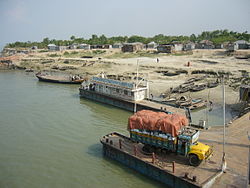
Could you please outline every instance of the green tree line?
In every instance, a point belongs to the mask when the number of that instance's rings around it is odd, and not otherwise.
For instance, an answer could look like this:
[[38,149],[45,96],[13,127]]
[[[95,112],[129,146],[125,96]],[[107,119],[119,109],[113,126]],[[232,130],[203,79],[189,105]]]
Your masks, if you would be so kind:
[[211,40],[214,44],[218,44],[226,42],[233,42],[239,40],[243,40],[250,41],[250,34],[246,31],[242,33],[231,31],[226,30],[205,31],[198,35],[193,34],[189,36],[182,36],[184,35],[176,36],[168,36],[163,34],[159,34],[152,37],[146,37],[135,35],[129,37],[127,36],[121,36],[107,37],[104,35],[97,36],[99,35],[93,34],[90,39],[78,38],[72,35],[69,40],[63,40],[49,39],[48,37],[44,38],[41,42],[20,42],[18,41],[14,43],[9,43],[4,47],[15,48],[25,48],[35,46],[39,48],[47,48],[47,45],[50,44],[65,46],[73,44],[81,44],[83,43],[93,45],[97,45],[97,44],[101,45],[106,44],[122,43],[129,42],[127,43],[137,42],[141,42],[145,44],[153,41],[159,44],[168,43],[175,41],[184,43],[190,41],[195,42],[199,42],[202,40]]

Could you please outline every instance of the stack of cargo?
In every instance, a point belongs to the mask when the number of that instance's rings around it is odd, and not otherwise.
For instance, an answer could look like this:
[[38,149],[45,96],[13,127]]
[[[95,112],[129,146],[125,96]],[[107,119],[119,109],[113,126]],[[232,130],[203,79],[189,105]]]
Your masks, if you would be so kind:
[[136,113],[129,118],[128,123],[128,129],[129,131],[138,129],[136,130],[144,131],[142,130],[151,131],[155,131],[169,134],[173,137],[176,137],[180,132],[184,126],[188,125],[188,120],[185,116],[177,114],[167,114],[163,112],[156,112],[148,110],[143,110]]

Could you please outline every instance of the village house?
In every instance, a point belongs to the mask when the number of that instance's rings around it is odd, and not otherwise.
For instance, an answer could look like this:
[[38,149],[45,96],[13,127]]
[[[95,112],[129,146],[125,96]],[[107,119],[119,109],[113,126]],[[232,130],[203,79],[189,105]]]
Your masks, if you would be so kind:
[[214,47],[216,49],[223,49],[224,47],[224,45],[222,44],[215,44]]
[[147,48],[151,49],[155,49],[157,47],[157,43],[156,43],[153,41],[147,44],[146,45],[146,50]]
[[77,49],[78,48],[78,44],[74,44],[76,43],[69,45],[69,49]]
[[236,43],[228,42],[224,44],[224,48],[229,52],[232,52],[238,50],[238,45]]
[[122,48],[123,45],[120,43],[116,43],[112,45],[112,48],[117,48],[118,49]]
[[198,49],[213,49],[214,47],[213,42],[212,42],[208,40],[203,40],[201,41],[195,45],[195,48]]
[[88,44],[80,44],[79,47],[79,49],[90,50],[90,45]]
[[235,42],[235,43],[237,47],[237,49],[248,49],[249,45],[249,43],[247,41],[243,40],[239,40]]
[[49,51],[56,51],[57,50],[57,46],[54,44],[50,44],[48,45],[47,46]]
[[56,50],[58,51],[62,51],[67,49],[67,47],[65,46],[56,46]]
[[136,43],[124,43],[122,48],[122,52],[135,52],[143,49],[143,44],[139,42],[134,42]]
[[97,45],[91,45],[90,48],[93,49],[108,49],[112,48],[112,45],[107,44],[99,45],[101,44]]
[[157,51],[160,53],[171,53],[181,51],[183,50],[183,44],[179,43],[173,43],[169,44],[161,44],[157,46]]
[[195,48],[195,43],[191,42],[187,42],[189,43],[185,43],[183,46],[183,50],[186,51],[194,50]]
[[172,53],[173,49],[173,45],[169,44],[161,44],[157,46],[157,49],[158,53]]

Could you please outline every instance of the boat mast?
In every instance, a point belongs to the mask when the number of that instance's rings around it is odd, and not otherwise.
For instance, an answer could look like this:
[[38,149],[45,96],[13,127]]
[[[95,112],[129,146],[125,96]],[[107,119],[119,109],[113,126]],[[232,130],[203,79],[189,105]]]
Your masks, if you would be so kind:
[[222,75],[222,88],[223,104],[223,149],[222,164],[222,169],[221,169],[224,173],[226,169],[226,165],[225,150],[225,127],[226,123],[225,116],[225,90],[224,79],[224,75]]
[[134,112],[135,114],[137,110],[136,97],[137,93],[138,81],[138,73],[139,61],[137,58],[137,62],[136,75],[136,81],[135,88],[134,101],[135,101],[134,108]]

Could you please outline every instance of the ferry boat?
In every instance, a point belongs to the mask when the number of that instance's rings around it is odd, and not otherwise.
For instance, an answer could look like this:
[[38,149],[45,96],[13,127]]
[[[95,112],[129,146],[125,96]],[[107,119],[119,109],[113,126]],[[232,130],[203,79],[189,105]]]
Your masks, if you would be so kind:
[[153,101],[148,100],[150,95],[149,92],[149,86],[148,81],[142,78],[136,78],[136,81],[131,80],[126,82],[124,81],[116,80],[105,78],[105,74],[101,74],[101,76],[97,77],[92,77],[90,80],[84,81],[79,89],[80,97],[83,97],[92,100],[115,106],[126,110],[134,112],[145,109],[149,110],[158,111],[163,111],[167,113],[178,113],[185,114],[185,110],[177,108],[164,104],[157,103]]

